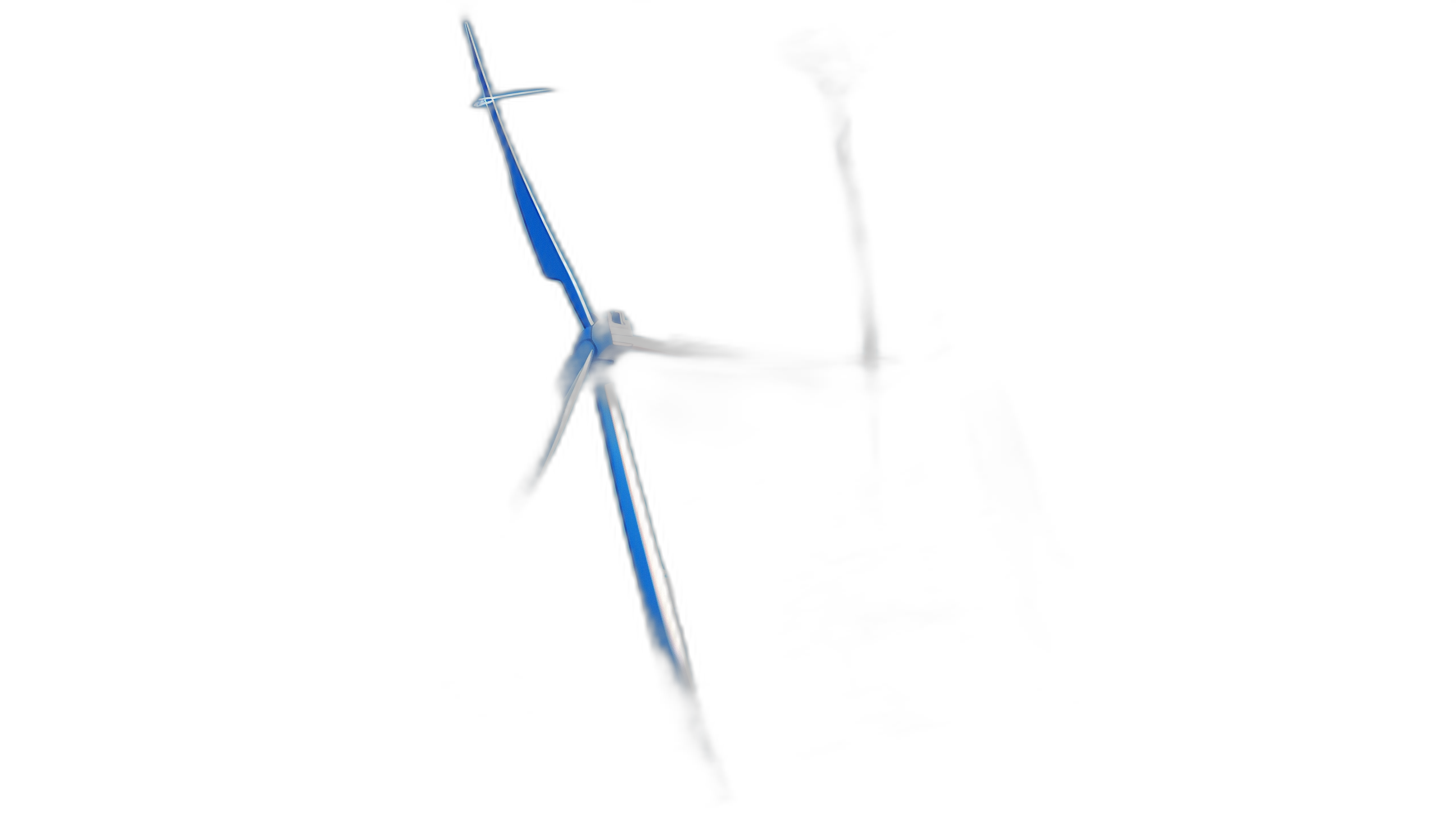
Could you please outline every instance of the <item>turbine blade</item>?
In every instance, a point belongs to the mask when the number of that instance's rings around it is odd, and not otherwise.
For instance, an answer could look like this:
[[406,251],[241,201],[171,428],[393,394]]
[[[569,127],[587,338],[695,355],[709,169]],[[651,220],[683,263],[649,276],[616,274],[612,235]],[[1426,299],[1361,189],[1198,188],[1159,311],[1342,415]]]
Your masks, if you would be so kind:
[[542,477],[564,434],[575,405],[595,359],[595,350],[588,341],[579,344],[563,368],[560,384],[563,391],[563,402],[561,411],[545,452],[527,486],[528,490],[534,487]]
[[899,362],[897,357],[867,357],[862,354],[814,354],[803,351],[784,351],[771,348],[752,348],[699,338],[685,337],[674,337],[672,341],[664,342],[643,337],[631,337],[630,344],[631,350],[671,357],[682,357],[694,360],[737,360],[770,363],[820,364],[820,366],[882,366]]
[[[556,239],[528,181],[520,167],[509,139],[504,129],[498,106],[492,102],[482,106],[489,111],[507,164],[520,216],[543,274],[548,278],[560,282],[582,326],[590,329],[595,319],[585,295]],[[505,95],[493,95],[472,27],[467,20],[463,25],[472,53],[484,99],[495,99]]]
[[[612,374],[612,362],[601,360],[591,366],[591,382],[609,465],[612,470],[612,485],[632,567],[648,635],[648,645],[674,693],[674,702],[682,729],[704,769],[718,770],[697,696],[697,690],[673,599],[673,594],[652,527],[636,465]],[[715,775],[716,784],[722,784],[721,775]]]

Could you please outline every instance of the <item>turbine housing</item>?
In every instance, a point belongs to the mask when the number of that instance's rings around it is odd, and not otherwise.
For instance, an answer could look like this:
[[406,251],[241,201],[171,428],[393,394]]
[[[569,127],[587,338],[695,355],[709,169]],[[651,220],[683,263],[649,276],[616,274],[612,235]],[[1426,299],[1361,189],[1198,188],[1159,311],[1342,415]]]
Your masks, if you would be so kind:
[[581,375],[585,373],[588,358],[592,357],[597,361],[609,364],[628,350],[635,348],[651,351],[652,341],[637,337],[633,333],[633,324],[622,312],[613,310],[595,320],[589,328],[584,328],[578,337],[572,353],[567,359],[558,380],[558,386],[565,392],[570,392]]
[[590,330],[590,338],[599,358],[603,360],[613,360],[638,344],[639,339],[635,336],[633,324],[623,312],[616,310],[610,310],[600,319],[595,322]]

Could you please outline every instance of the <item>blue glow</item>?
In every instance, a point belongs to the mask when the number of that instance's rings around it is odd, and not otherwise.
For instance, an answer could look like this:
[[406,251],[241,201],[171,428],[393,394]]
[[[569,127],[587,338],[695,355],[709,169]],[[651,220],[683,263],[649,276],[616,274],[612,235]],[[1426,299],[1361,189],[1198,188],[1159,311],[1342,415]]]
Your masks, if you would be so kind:
[[[505,130],[505,121],[501,117],[501,106],[485,104],[485,108],[491,115],[491,124],[495,129],[495,136],[505,157],[505,168],[511,177],[511,192],[515,199],[515,213],[520,219],[543,277],[560,284],[580,325],[589,326],[596,321],[579,282],[546,219],[546,215],[515,153],[515,148]],[[477,44],[469,23],[463,23],[465,37],[470,43],[470,57],[475,65],[475,79],[479,84],[483,99],[496,99]]]

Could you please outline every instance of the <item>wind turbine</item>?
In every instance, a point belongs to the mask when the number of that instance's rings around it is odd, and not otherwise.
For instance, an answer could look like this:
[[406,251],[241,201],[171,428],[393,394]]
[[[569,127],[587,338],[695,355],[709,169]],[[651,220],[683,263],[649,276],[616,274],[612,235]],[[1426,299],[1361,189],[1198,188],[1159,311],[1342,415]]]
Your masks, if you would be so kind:
[[532,482],[541,475],[557,448],[581,391],[591,380],[624,531],[653,645],[666,657],[681,688],[692,694],[694,681],[686,644],[674,603],[667,572],[658,548],[623,413],[611,381],[600,374],[620,356],[631,349],[673,354],[705,353],[709,350],[664,343],[635,335],[632,323],[619,311],[610,311],[600,318],[592,309],[539,204],[532,187],[520,167],[500,116],[499,101],[507,98],[547,92],[545,88],[497,92],[491,88],[472,26],[467,20],[462,25],[470,45],[482,95],[472,106],[488,109],[505,158],[521,220],[544,276],[561,284],[582,328],[562,373],[563,404],[557,423]]

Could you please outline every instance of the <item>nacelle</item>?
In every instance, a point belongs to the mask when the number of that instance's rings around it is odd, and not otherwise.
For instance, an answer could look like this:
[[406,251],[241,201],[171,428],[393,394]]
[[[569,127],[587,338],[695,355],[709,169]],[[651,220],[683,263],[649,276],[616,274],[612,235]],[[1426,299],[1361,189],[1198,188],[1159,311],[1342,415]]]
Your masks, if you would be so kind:
[[622,311],[612,310],[607,312],[595,322],[590,331],[590,337],[599,359],[613,360],[635,345],[637,340],[632,323]]

